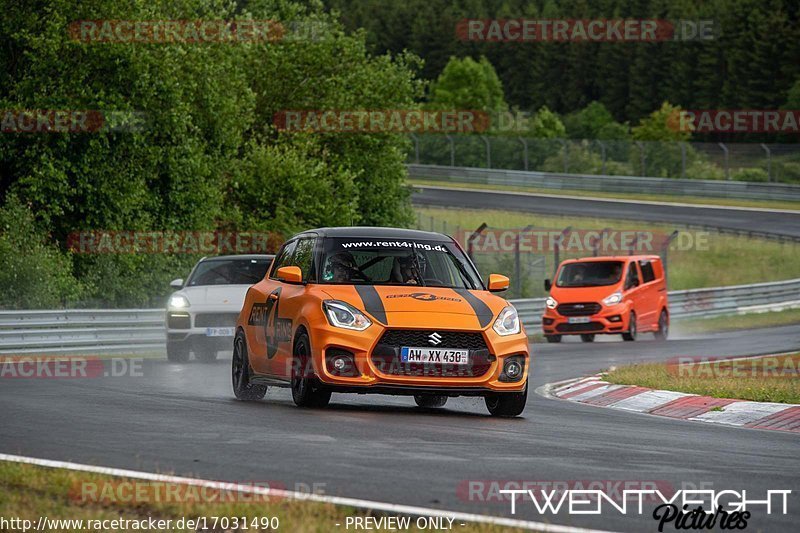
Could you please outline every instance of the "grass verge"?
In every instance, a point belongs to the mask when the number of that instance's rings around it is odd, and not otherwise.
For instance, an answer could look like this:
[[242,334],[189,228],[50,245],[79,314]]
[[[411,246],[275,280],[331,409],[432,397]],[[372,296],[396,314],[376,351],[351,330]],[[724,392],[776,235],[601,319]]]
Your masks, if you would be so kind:
[[714,397],[755,401],[800,404],[800,377],[797,372],[800,365],[800,353],[781,356],[765,356],[756,358],[719,360],[691,358],[676,358],[665,363],[647,363],[622,366],[611,370],[605,377],[606,381],[616,384],[635,385],[654,389],[675,391]]
[[[271,518],[276,517],[279,525],[276,530],[298,532],[327,532],[345,528],[347,517],[364,517],[370,515],[365,511],[336,505],[229,493],[179,485],[137,480],[8,462],[0,462],[0,516],[8,519],[12,517],[30,520],[35,527],[40,518],[83,520],[82,529],[75,524],[58,526],[50,522],[47,531],[79,531],[83,530],[128,531],[134,529],[129,523],[125,529],[108,522],[101,527],[91,527],[89,520],[163,520],[173,520],[164,531],[200,531],[203,527],[178,527],[178,519],[205,517],[206,531],[241,530],[259,531],[267,529]],[[490,533],[509,530],[498,526],[468,523],[463,526],[454,520],[453,529],[473,533],[481,532]],[[241,523],[247,522],[247,528],[233,526],[235,516]],[[393,531],[388,529],[376,528],[372,531]],[[228,518],[227,524],[223,523],[222,517]]]
[[754,200],[730,198],[721,198],[651,194],[606,192],[565,189],[550,189],[520,186],[488,184],[465,182],[455,182],[420,178],[422,179],[409,179],[410,185],[425,185],[445,187],[461,187],[505,191],[582,197],[593,198],[653,201],[690,204],[775,209],[800,210],[800,203],[796,202],[775,200]]
[[800,323],[800,309],[787,309],[787,310],[724,316],[702,319],[696,319],[676,320],[672,325],[672,331],[679,331],[683,334],[689,334],[732,331],[738,330],[774,327]]

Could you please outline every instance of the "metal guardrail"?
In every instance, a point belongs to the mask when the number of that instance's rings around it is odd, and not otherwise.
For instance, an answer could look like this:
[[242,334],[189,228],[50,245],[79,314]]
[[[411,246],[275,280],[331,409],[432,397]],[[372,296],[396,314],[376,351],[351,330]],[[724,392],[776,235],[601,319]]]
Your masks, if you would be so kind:
[[[800,279],[786,281],[677,291],[669,291],[669,311],[672,319],[678,319],[692,317],[707,318],[717,316],[741,314],[749,312],[769,311],[800,307]],[[545,298],[511,300],[518,311],[522,320],[529,332],[539,332],[544,306]]]
[[783,184],[711,180],[700,180],[669,178],[574,174],[465,167],[456,167],[414,164],[407,164],[409,176],[445,181],[513,186],[524,186],[552,190],[571,190],[614,193],[635,193],[680,196],[693,196],[721,198],[800,201],[800,186]]
[[[125,310],[54,310],[32,311],[0,311],[0,354],[25,354],[78,353],[82,354],[164,352],[165,346],[164,309],[129,309]],[[669,292],[671,318],[708,317],[800,307],[800,278],[787,281]],[[538,333],[545,298],[512,300],[529,332]]]

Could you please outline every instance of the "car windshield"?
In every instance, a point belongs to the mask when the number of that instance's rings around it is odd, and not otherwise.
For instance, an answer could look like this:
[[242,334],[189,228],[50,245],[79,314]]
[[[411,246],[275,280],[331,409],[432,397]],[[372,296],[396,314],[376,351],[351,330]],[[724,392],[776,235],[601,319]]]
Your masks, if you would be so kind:
[[581,287],[604,286],[614,285],[620,281],[623,269],[623,263],[620,261],[593,261],[591,262],[581,262],[565,264],[560,271],[557,280],[557,287]]
[[215,259],[203,261],[198,264],[188,281],[186,286],[229,285],[252,285],[263,279],[272,261],[267,258],[238,258],[236,259]]
[[483,288],[480,278],[464,254],[454,243],[445,241],[341,238],[327,238],[325,244],[320,278],[322,283],[333,284],[401,285],[478,289]]

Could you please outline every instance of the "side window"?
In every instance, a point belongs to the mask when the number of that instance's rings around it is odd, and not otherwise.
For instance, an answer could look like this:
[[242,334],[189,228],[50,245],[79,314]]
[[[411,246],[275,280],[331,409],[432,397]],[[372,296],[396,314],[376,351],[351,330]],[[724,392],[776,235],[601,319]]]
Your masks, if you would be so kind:
[[635,262],[629,263],[627,278],[626,276],[625,288],[628,289],[635,287],[639,285],[639,281],[638,270]]
[[279,268],[292,265],[292,257],[298,242],[297,240],[286,243],[275,259],[273,268],[270,275],[270,279],[276,279],[276,273]]
[[309,281],[309,277],[312,273],[312,269],[315,238],[304,238],[298,240],[295,248],[293,257],[290,264],[296,266],[300,267],[303,275],[303,280]]
[[642,280],[644,284],[651,282],[655,280],[655,275],[652,263],[648,260],[641,260],[639,263],[642,273]]

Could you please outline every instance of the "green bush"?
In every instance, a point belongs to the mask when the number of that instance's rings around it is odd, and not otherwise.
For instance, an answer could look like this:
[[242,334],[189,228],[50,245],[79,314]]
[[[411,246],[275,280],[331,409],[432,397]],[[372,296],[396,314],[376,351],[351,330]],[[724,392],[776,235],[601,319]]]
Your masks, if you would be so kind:
[[713,180],[721,180],[725,179],[725,175],[724,170],[715,164],[706,160],[701,159],[697,159],[687,166],[686,177],[690,179]]
[[760,168],[745,168],[739,170],[732,174],[732,178],[737,181],[754,182],[765,182],[769,181],[769,177],[766,171]]

